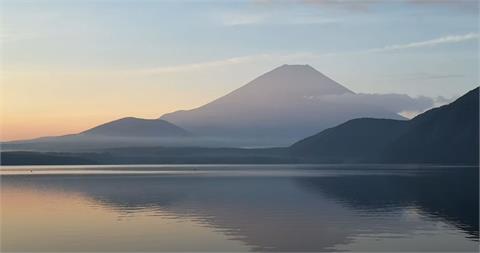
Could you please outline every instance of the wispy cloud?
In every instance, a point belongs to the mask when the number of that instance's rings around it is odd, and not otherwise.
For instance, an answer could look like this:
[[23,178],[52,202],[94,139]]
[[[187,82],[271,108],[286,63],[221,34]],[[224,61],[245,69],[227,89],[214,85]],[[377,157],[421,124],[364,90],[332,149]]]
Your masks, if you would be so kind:
[[403,80],[419,80],[444,79],[448,79],[461,78],[466,76],[463,74],[437,74],[431,73],[417,72],[419,73],[414,73],[409,76],[404,77]]
[[[441,44],[458,43],[479,38],[478,33],[469,33],[462,35],[451,35],[430,40],[385,46],[381,48],[375,48],[350,52],[341,52],[320,54],[311,52],[292,53],[282,54],[261,54],[242,56],[216,60],[194,63],[143,69],[133,71],[138,74],[156,74],[182,72],[195,71],[241,64],[270,61],[279,64],[292,63],[292,61],[299,61],[303,63],[323,57],[328,56],[372,53],[377,53],[415,48],[436,46]],[[456,75],[446,75],[428,76],[425,74],[421,76],[416,76],[416,78],[428,78],[432,79],[451,78],[457,78],[462,76]]]
[[231,13],[222,15],[221,20],[224,26],[229,26],[250,25],[257,24],[265,22],[266,18],[266,16],[265,15],[255,14],[246,14]]
[[192,71],[206,68],[217,67],[232,65],[253,61],[251,60],[260,58],[269,56],[267,55],[253,55],[251,56],[246,56],[236,57],[219,60],[208,61],[196,63],[168,66],[146,69],[140,71],[141,73],[150,74],[171,73],[175,72],[179,72]]
[[454,10],[475,13],[479,11],[479,5],[477,0],[393,0],[322,0],[286,0],[282,1],[264,0],[261,3],[279,4],[283,4],[286,2],[293,3],[308,4],[320,8],[332,8],[343,9],[353,11],[360,11],[362,12],[375,10],[374,9],[379,6],[394,5],[398,5],[400,4],[409,7],[422,8],[447,8],[450,10]]
[[390,94],[378,94],[359,93],[355,94],[327,95],[315,97],[306,97],[306,99],[328,101],[332,103],[349,104],[354,104],[358,106],[373,105],[398,113],[407,118],[411,118],[431,108],[447,104],[452,102],[458,97],[447,98],[439,96],[440,97],[430,97],[422,96],[414,97],[404,94],[388,93]]
[[434,97],[431,98],[429,97],[422,96],[414,99],[418,100],[422,100],[426,101],[430,100],[432,104],[429,106],[425,108],[415,108],[410,105],[409,105],[402,109],[402,111],[398,112],[401,115],[407,118],[411,119],[415,117],[429,109],[434,108],[432,107],[437,107],[448,104],[454,101],[458,98],[458,96],[454,96],[450,98],[446,98],[442,96]]
[[225,26],[236,26],[259,25],[312,25],[314,24],[321,25],[338,23],[341,21],[337,19],[328,18],[311,14],[303,14],[305,13],[295,15],[282,13],[259,13],[255,14],[249,13],[223,13],[221,16],[221,23]]
[[262,54],[234,57],[225,59],[209,61],[201,62],[197,63],[176,65],[145,69],[135,71],[136,73],[147,74],[156,74],[169,73],[184,72],[202,70],[210,68],[215,68],[248,63],[263,61],[288,62],[300,59],[304,59],[310,57],[314,57],[315,55],[308,53],[293,53],[291,54]]
[[429,47],[438,45],[442,44],[446,44],[457,43],[472,40],[479,39],[479,33],[469,33],[462,35],[451,35],[438,38],[424,41],[412,42],[413,43],[400,44],[390,45],[380,48],[376,48],[370,49],[363,51],[364,53],[392,51],[405,49],[425,47]]
[[297,17],[287,20],[286,21],[287,24],[319,24],[317,25],[331,24],[340,23],[341,21],[339,19],[325,18],[317,16],[312,16],[314,15],[310,16],[303,16]]
[[349,103],[361,105],[374,105],[379,106],[390,111],[398,112],[405,111],[422,111],[430,108],[434,105],[435,99],[423,96],[418,97],[414,98],[409,96],[405,94],[396,94],[392,93],[388,94],[374,94],[359,93],[355,94],[327,95],[316,97],[310,99],[316,99],[344,104],[345,103]]
[[466,77],[466,74],[454,73],[449,73],[441,72],[443,73],[421,72],[413,72],[411,73],[392,73],[384,74],[383,77],[384,78],[388,80],[400,80],[407,81],[428,80],[450,79],[455,79],[462,78]]

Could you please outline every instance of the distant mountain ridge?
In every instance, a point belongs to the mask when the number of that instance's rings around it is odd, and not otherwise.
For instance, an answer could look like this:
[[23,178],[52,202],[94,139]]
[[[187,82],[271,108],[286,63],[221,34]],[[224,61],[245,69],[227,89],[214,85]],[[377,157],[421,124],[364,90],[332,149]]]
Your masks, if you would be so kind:
[[82,135],[92,135],[116,137],[179,137],[190,136],[190,133],[183,129],[167,121],[159,119],[143,119],[131,117],[126,117],[103,124],[79,133]]
[[[194,109],[168,113],[157,119],[142,119],[130,117],[112,121],[82,132],[63,136],[45,137],[35,139],[2,143],[8,150],[74,151],[79,149],[98,148],[154,146],[175,147],[181,146],[212,147],[268,147],[289,146],[302,139],[356,118],[371,118],[405,120],[405,118],[397,114],[399,106],[387,106],[388,101],[392,101],[396,94],[389,94],[382,98],[382,103],[375,100],[376,96],[382,96],[386,94],[374,94],[370,97],[365,94],[357,94],[308,65],[283,65],[260,76],[243,86],[209,103]],[[402,103],[414,103],[414,99],[404,94]]]
[[219,138],[238,139],[250,139],[253,146],[289,145],[295,141],[354,118],[363,117],[373,117],[395,119],[405,119],[401,116],[378,106],[345,101],[337,102],[333,99],[321,99],[326,96],[356,95],[356,94],[308,65],[284,65],[262,75],[243,86],[222,97],[200,107],[190,110],[184,110],[166,114],[160,117],[200,136],[210,136]]
[[118,142],[113,148],[103,148],[99,150],[79,153],[70,152],[2,152],[0,158],[3,165],[77,164],[215,164],[306,163],[365,163],[434,164],[459,164],[478,165],[479,147],[479,88],[476,88],[449,105],[436,108],[426,112],[409,121],[366,118],[354,119],[302,140],[289,147],[273,148],[222,148],[190,147],[126,146],[119,148]]
[[96,150],[104,148],[125,147],[152,146],[158,146],[160,142],[165,145],[173,145],[188,141],[195,138],[191,133],[167,121],[159,119],[145,119],[130,117],[123,118],[108,122],[78,133],[61,136],[43,137],[35,139],[14,141],[2,143],[3,150],[17,150],[30,151],[34,150],[47,151],[59,151],[63,152],[92,150]]
[[298,142],[290,147],[293,154],[306,160],[320,162],[375,162],[398,163],[459,163],[478,164],[479,150],[479,88],[476,88],[450,104],[429,110],[409,121],[405,121],[363,118],[352,120],[338,126],[326,130]]

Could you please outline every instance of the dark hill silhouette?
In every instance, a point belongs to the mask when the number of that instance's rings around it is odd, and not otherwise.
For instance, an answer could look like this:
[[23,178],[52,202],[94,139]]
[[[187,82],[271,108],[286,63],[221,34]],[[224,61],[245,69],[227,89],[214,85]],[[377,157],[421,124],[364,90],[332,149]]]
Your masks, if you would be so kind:
[[397,140],[388,147],[382,155],[387,160],[393,162],[401,162],[407,160],[413,162],[437,162],[439,159],[446,163],[478,163],[479,151],[479,88],[475,88],[451,104],[439,107],[422,114],[411,120],[407,131],[400,136]]
[[368,118],[352,120],[333,128],[328,129],[294,144],[290,149],[294,155],[309,161],[334,162],[382,162],[405,163],[457,163],[478,164],[479,146],[479,88],[475,88],[451,104],[430,110],[408,121],[369,119]]
[[116,137],[171,137],[188,136],[189,134],[187,131],[167,121],[159,119],[143,119],[131,117],[124,118],[109,122],[79,133],[83,135],[94,135]]
[[[18,151],[67,152],[82,152],[106,148],[123,147],[156,146],[160,144],[167,145],[172,145],[183,142],[188,142],[196,137],[185,130],[167,121],[159,119],[145,119],[130,117],[126,117],[100,125],[79,133],[60,136],[42,137],[38,139],[14,141],[2,143],[3,150]],[[26,154],[21,154],[17,157],[24,156]],[[24,159],[28,159],[28,155]]]
[[318,134],[302,140],[290,147],[293,153],[299,156],[315,160],[320,159],[325,162],[341,162],[345,161],[352,162],[361,162],[385,147],[389,143],[393,142],[406,128],[408,121],[404,121],[383,119],[362,118],[352,120],[333,128],[328,129],[323,131]]

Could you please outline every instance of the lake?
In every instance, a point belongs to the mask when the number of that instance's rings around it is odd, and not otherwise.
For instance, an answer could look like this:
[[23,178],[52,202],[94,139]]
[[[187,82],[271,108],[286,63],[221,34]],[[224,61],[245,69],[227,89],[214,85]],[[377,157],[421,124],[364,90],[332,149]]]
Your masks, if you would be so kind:
[[227,251],[231,252],[246,251],[466,251],[477,252],[479,245],[479,202],[478,198],[479,168],[456,166],[375,165],[225,165],[129,166],[26,166],[1,168],[1,251],[57,251]]

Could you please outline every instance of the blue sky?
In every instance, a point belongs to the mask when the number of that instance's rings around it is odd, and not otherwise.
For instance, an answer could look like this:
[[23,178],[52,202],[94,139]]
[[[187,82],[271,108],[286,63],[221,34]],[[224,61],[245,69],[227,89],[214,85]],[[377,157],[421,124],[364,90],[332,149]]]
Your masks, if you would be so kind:
[[[454,4],[417,1],[354,1],[341,4],[333,1],[327,3],[302,1],[142,1],[124,0],[72,1],[19,1],[3,2],[2,36],[6,68],[50,68],[88,70],[92,69],[127,70],[173,66],[225,60],[237,57],[249,57],[268,54],[280,57],[273,65],[296,62],[310,64],[335,78],[345,79],[352,88],[366,92],[383,92],[394,91],[428,95],[431,88],[443,88],[432,93],[451,95],[478,82],[478,8],[475,1]],[[402,45],[454,36],[463,36],[475,33],[475,38],[448,43],[374,53],[355,54],[364,51],[396,45]],[[346,75],[360,75],[361,82],[355,82]],[[401,84],[397,79],[409,79],[411,84]],[[279,56],[296,55],[300,56],[283,59]],[[315,54],[319,57],[300,57],[304,55]],[[460,86],[458,90],[451,87],[453,83]],[[258,72],[266,71],[265,67],[259,67]],[[435,85],[427,80],[435,78]],[[324,54],[336,54],[331,56],[320,57]],[[232,71],[238,68],[243,66],[232,66]],[[353,67],[357,73],[349,73]]]
[[[478,85],[478,48],[479,10],[477,1],[374,0],[366,1],[167,1],[141,0],[38,0],[34,1],[2,0],[1,8],[0,40],[2,44],[2,62],[4,106],[10,105],[6,113],[40,113],[28,107],[38,107],[37,100],[57,99],[59,103],[88,101],[100,105],[107,95],[113,101],[127,101],[132,109],[122,112],[150,117],[178,109],[186,109],[201,105],[238,87],[263,73],[283,64],[308,64],[354,91],[364,93],[399,93],[411,95],[455,97]],[[54,109],[46,106],[43,111]]]

